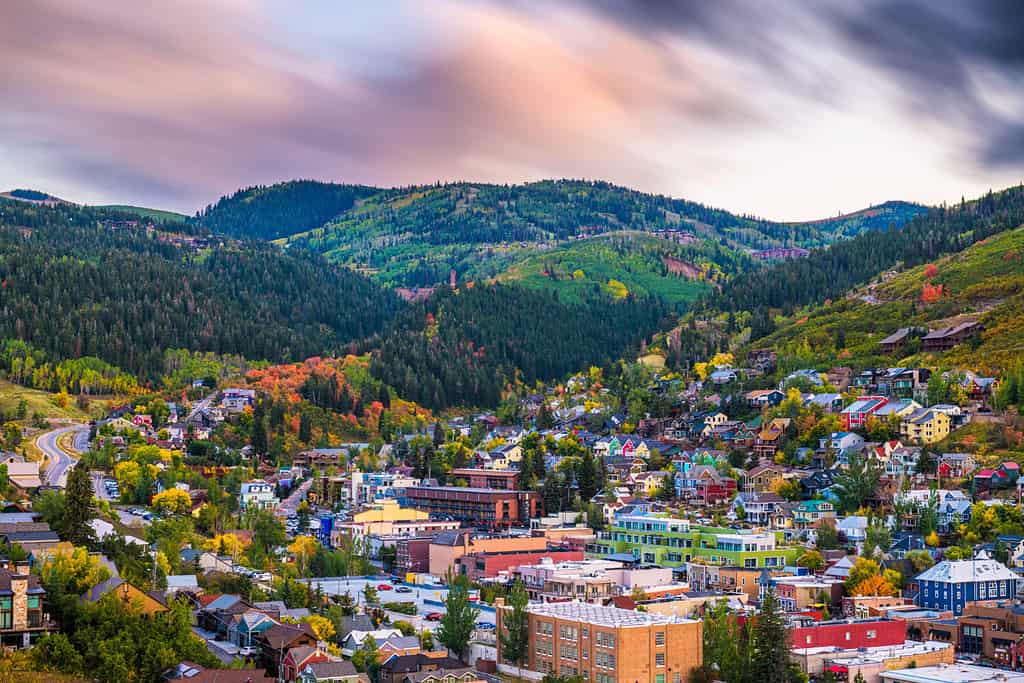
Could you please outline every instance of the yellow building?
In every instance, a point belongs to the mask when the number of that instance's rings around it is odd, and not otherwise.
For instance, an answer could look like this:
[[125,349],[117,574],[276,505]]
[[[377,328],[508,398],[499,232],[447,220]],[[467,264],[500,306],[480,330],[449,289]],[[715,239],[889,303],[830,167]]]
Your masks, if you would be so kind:
[[944,413],[926,409],[920,409],[902,419],[900,426],[901,437],[918,444],[931,444],[941,441],[949,435],[951,430],[951,421],[949,416]]

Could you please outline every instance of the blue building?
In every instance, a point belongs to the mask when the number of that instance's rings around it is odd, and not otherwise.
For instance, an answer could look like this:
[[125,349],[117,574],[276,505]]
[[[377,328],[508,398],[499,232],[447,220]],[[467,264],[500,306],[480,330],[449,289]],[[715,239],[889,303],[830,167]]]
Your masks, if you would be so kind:
[[986,600],[1015,598],[1018,576],[1003,564],[993,559],[984,551],[980,551],[972,560],[944,561],[919,574],[916,578],[919,588],[916,604],[922,607],[939,610],[949,610],[959,617],[967,603]]

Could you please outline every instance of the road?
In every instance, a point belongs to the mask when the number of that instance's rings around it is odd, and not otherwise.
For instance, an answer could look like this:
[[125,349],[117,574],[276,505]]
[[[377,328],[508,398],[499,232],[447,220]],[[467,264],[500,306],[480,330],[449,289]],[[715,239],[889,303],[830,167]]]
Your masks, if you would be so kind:
[[76,424],[70,426],[58,428],[42,434],[36,439],[36,444],[50,461],[44,474],[44,484],[63,488],[66,484],[68,471],[77,463],[78,459],[76,455],[63,450],[58,444],[58,439],[65,434],[74,432],[74,448],[85,451],[88,447],[88,441],[89,425]]

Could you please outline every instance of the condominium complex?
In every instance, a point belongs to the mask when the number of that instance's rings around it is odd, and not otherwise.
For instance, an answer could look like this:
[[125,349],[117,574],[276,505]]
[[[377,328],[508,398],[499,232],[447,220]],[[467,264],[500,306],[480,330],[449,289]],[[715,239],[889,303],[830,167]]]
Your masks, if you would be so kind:
[[[690,672],[702,663],[702,624],[698,621],[578,602],[563,602],[528,606],[529,648],[522,668],[541,674],[553,673],[563,676],[579,675],[594,683],[632,683],[645,680],[651,683],[682,683],[688,679]],[[499,649],[498,658],[505,671],[515,673],[516,663],[506,661],[501,652],[501,638],[498,638]],[[502,631],[503,601],[498,603],[498,630]]]

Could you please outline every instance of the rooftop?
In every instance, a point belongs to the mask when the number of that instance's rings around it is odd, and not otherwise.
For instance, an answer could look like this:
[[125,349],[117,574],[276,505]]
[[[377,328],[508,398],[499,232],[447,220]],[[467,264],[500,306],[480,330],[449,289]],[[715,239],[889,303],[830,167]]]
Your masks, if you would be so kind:
[[612,627],[633,627],[675,623],[689,623],[693,621],[675,617],[639,612],[635,611],[576,602],[563,602],[528,606],[528,611],[532,614],[582,622],[599,626]]

